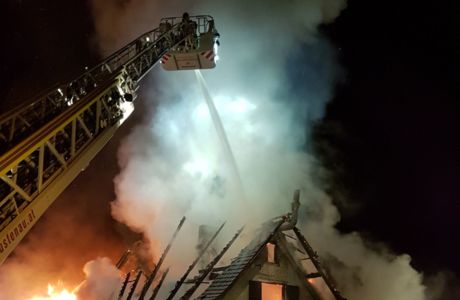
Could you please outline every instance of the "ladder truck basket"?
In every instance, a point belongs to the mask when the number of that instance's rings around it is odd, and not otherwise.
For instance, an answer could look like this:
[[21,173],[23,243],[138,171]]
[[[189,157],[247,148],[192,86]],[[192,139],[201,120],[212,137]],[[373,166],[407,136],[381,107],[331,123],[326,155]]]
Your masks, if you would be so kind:
[[159,28],[167,33],[167,39],[171,40],[170,44],[175,45],[167,50],[162,56],[160,60],[162,66],[164,70],[182,70],[209,69],[214,68],[218,59],[217,52],[220,36],[215,27],[213,18],[210,16],[195,16],[185,17],[186,13],[183,18],[175,17],[162,19]]

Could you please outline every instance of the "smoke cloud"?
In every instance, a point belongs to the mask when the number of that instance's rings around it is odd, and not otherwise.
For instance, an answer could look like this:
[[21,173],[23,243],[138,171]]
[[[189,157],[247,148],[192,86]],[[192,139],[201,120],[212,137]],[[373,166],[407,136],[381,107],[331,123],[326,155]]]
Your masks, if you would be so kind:
[[308,237],[314,242],[314,246],[328,266],[334,278],[337,282],[340,291],[350,299],[374,299],[378,300],[395,299],[406,299],[410,300],[425,299],[425,287],[422,283],[423,277],[410,266],[410,255],[394,255],[388,248],[381,244],[367,242],[357,233],[342,235],[333,227],[339,218],[337,210],[325,196],[321,203],[311,204],[308,212],[311,222],[307,222],[304,227]]
[[83,269],[86,277],[85,281],[80,285],[77,292],[77,296],[79,300],[88,300],[111,299],[118,295],[118,292],[121,286],[120,272],[112,263],[109,258],[103,257],[86,263]]
[[[136,127],[119,150],[120,174],[115,178],[117,199],[112,206],[113,217],[148,237],[156,254],[162,250],[181,216],[187,214],[188,222],[173,249],[182,249],[169,255],[175,266],[183,266],[189,263],[194,255],[198,225],[205,223],[211,225],[227,220],[231,230],[244,224],[255,226],[266,219],[288,211],[293,191],[298,188],[302,189],[304,213],[303,227],[312,243],[330,264],[331,271],[346,296],[352,299],[425,299],[422,278],[410,265],[410,257],[393,255],[383,247],[369,248],[358,234],[341,235],[333,228],[340,216],[327,195],[315,183],[313,170],[317,170],[318,163],[310,153],[310,123],[321,118],[341,73],[332,46],[316,30],[320,24],[332,22],[347,5],[344,0],[262,1],[182,1],[99,1],[94,0],[93,5],[97,34],[96,39],[103,53],[109,53],[144,32],[157,26],[161,17],[181,15],[184,10],[192,14],[211,14],[222,37],[219,53],[221,59],[216,69],[203,72],[227,133],[244,187],[246,198],[239,195],[228,161],[220,144],[202,95],[192,72],[164,72],[158,69],[147,79],[149,84],[141,98],[150,106],[144,123]],[[171,274],[176,275],[184,270],[179,268]]]
[[449,270],[444,270],[430,276],[426,276],[424,279],[424,283],[426,284],[427,288],[427,299],[432,300],[436,300],[440,299],[445,300],[451,300],[460,299],[460,278]]

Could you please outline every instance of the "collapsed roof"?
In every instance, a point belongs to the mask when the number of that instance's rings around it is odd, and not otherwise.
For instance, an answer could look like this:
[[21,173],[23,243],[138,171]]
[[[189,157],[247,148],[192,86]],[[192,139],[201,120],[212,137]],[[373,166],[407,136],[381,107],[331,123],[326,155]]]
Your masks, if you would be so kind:
[[[304,299],[323,300],[341,300],[345,299],[337,290],[330,276],[322,266],[316,253],[296,226],[299,203],[299,192],[295,191],[292,212],[263,223],[255,233],[253,238],[247,246],[243,248],[237,256],[233,258],[228,266],[216,268],[217,264],[241,233],[242,227],[227,244],[194,278],[186,279],[211,244],[222,228],[224,223],[201,249],[199,254],[169,294],[168,300],[175,298],[209,300],[219,299],[290,300]],[[147,278],[138,299],[144,299],[160,268],[165,256],[184,221],[183,218],[165,251],[153,270]],[[167,269],[157,281],[149,299],[155,299],[166,275]],[[129,281],[129,273],[120,292],[120,299],[124,299],[124,292]],[[138,272],[130,291],[135,291],[142,270]],[[189,284],[185,292],[179,293],[184,284]],[[130,292],[127,299],[131,299],[134,293]],[[207,288],[203,289],[203,283],[209,283]]]

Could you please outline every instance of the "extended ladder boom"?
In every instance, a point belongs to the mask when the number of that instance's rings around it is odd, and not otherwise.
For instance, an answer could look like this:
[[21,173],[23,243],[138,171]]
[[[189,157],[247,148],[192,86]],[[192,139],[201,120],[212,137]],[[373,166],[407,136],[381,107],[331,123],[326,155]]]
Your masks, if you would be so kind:
[[[60,84],[24,104],[20,107],[0,116],[0,265],[49,206],[111,138],[116,130],[132,112],[134,107],[132,102],[136,97],[139,82],[169,49],[177,49],[187,37],[182,33],[180,18],[168,18],[171,26],[166,30],[159,27],[142,35],[95,66],[68,83]],[[198,25],[197,33],[204,33],[213,22],[211,16],[197,16],[191,17]]]
[[[180,18],[162,18],[162,22],[167,22],[172,26],[166,31],[159,27],[142,35],[105,59],[94,67],[86,71],[78,77],[67,83],[58,84],[49,90],[28,101],[21,106],[4,114],[0,115],[0,154],[2,154],[33,132],[36,128],[42,125],[97,88],[125,69],[128,76],[130,88],[134,91],[138,83],[169,49],[174,49],[186,39],[181,32]],[[210,24],[215,24],[211,16],[193,16],[198,25],[198,32],[203,34],[209,30]]]

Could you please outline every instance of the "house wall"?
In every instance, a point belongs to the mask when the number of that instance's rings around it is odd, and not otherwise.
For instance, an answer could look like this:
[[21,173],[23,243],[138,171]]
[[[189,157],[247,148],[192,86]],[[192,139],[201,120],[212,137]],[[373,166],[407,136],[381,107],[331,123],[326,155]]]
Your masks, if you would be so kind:
[[250,267],[246,269],[237,281],[226,293],[221,299],[228,300],[249,300],[249,281],[253,280],[258,281],[291,285],[299,287],[299,300],[313,300],[318,299],[313,296],[308,288],[307,284],[299,273],[295,266],[285,253],[283,247],[276,246],[277,256],[277,263],[274,264],[266,262],[266,253],[265,248],[255,260]]

